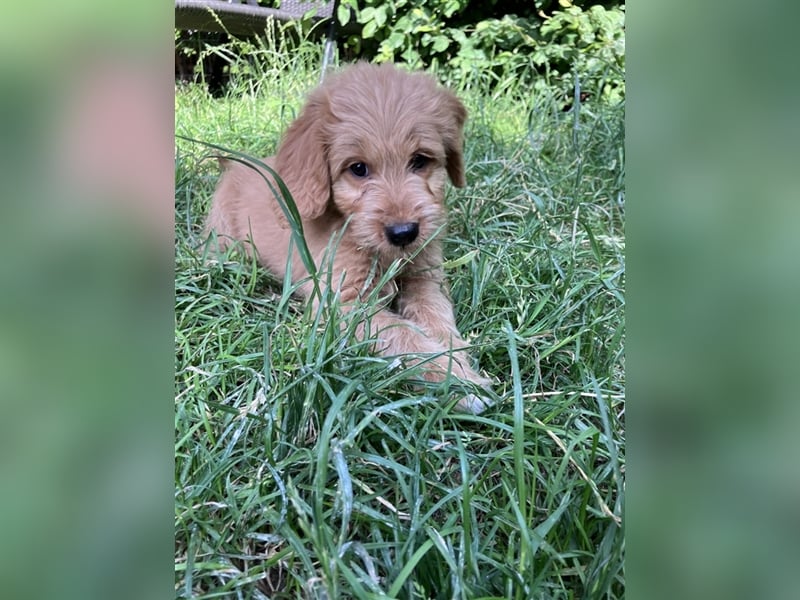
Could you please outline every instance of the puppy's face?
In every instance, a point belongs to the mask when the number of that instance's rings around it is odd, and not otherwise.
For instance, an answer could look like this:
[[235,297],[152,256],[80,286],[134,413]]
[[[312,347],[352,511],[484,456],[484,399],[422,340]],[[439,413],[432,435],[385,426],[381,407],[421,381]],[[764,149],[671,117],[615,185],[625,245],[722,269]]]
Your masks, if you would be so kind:
[[[334,125],[329,152],[329,163],[331,178],[332,200],[339,212],[350,219],[348,232],[353,235],[358,245],[388,260],[413,251],[437,233],[445,222],[444,196],[447,177],[445,148],[435,125],[411,114],[402,115],[398,122],[390,110],[381,114],[376,112],[351,114]],[[383,136],[373,133],[383,131]]]
[[[319,218],[332,206],[349,221],[347,235],[360,249],[374,254],[386,262],[414,252],[441,229],[445,221],[444,194],[448,176],[458,187],[463,185],[462,131],[467,112],[457,99],[426,75],[405,73],[389,65],[378,66],[359,64],[334,77],[312,94],[303,112],[290,128],[278,153],[278,171],[287,183],[304,218]],[[304,148],[292,148],[298,136],[305,137]],[[302,177],[293,178],[298,166],[298,162]],[[313,189],[307,184],[314,179]]]

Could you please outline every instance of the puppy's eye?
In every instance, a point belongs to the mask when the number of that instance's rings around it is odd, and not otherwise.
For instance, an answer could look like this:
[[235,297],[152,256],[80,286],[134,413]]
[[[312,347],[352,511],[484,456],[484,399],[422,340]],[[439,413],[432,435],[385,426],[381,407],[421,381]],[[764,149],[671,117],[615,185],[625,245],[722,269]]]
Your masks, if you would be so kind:
[[420,154],[414,154],[409,162],[409,166],[412,170],[417,171],[424,169],[431,161],[430,157]]
[[366,164],[362,162],[358,162],[349,166],[349,171],[355,176],[359,178],[364,178],[369,174],[369,170]]

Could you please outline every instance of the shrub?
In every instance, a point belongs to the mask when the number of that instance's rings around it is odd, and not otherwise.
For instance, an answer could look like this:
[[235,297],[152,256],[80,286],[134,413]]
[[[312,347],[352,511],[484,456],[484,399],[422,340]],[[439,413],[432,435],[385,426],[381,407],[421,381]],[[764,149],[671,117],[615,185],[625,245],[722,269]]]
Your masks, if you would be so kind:
[[548,15],[545,11],[555,7],[557,2],[502,2],[502,9],[494,2],[471,2],[467,0],[342,0],[337,15],[340,24],[352,26],[354,21],[360,29],[343,40],[343,50],[350,57],[372,57],[376,62],[402,61],[416,68],[437,68],[445,74],[452,70],[454,79],[463,79],[465,74],[474,73],[500,78],[512,73],[528,85],[558,85],[567,93],[572,89],[575,75],[580,79],[582,88],[591,95],[614,101],[624,98],[624,3],[608,8],[601,3],[585,3],[587,9],[566,0],[559,0],[560,9]]
[[[472,81],[481,86],[512,79],[535,91],[556,86],[566,104],[572,97],[577,82],[583,95],[613,103],[624,99],[624,28],[625,8],[622,2],[573,2],[569,0],[512,0],[501,2],[497,0],[341,0],[336,17],[340,25],[340,49],[345,60],[366,59],[378,62],[393,61],[404,62],[412,67],[434,69],[447,83]],[[176,75],[185,80],[199,73],[213,91],[222,92],[229,78],[257,68],[258,58],[254,48],[297,46],[311,32],[311,21],[307,20],[267,28],[263,36],[236,41],[230,49],[218,34],[176,33],[176,71]]]

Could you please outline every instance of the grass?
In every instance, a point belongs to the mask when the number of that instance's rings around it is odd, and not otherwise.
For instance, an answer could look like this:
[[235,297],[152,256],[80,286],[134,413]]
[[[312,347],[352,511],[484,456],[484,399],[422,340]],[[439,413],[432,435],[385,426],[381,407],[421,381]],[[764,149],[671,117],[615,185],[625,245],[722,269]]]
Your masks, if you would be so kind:
[[[466,131],[467,188],[449,191],[450,222],[445,245],[449,279],[460,329],[473,344],[482,370],[495,379],[498,403],[480,416],[453,413],[453,398],[434,389],[421,394],[406,383],[415,374],[394,369],[352,340],[352,327],[342,327],[334,310],[321,320],[251,260],[234,251],[220,257],[204,243],[199,231],[217,175],[210,148],[178,138],[176,150],[176,249],[175,550],[176,596],[211,598],[621,598],[624,594],[624,201],[623,108],[581,104],[565,113],[556,94],[532,94],[502,78],[493,88],[478,79],[453,83],[472,114]],[[176,133],[258,156],[269,154],[318,77],[318,57],[311,46],[286,55],[262,45],[249,50],[248,68],[227,98],[213,99],[197,86],[182,86],[176,90]]]

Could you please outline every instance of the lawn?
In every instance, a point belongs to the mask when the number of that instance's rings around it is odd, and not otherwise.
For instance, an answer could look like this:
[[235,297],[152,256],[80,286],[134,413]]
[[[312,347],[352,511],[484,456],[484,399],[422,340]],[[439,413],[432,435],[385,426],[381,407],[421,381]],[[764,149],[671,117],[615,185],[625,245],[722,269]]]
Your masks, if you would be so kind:
[[[235,250],[221,257],[204,243],[201,228],[218,173],[213,148],[178,136],[176,145],[175,402],[175,584],[178,597],[307,598],[623,598],[624,594],[625,359],[624,292],[624,105],[609,106],[592,97],[565,108],[564,94],[544,88],[533,91],[509,77],[495,81],[477,76],[449,83],[469,109],[465,153],[468,187],[448,191],[450,219],[445,241],[446,267],[458,323],[484,373],[495,380],[496,404],[478,417],[452,411],[457,397],[447,389],[418,390],[408,383],[416,374],[395,369],[358,343],[333,309],[320,318],[254,262]],[[176,87],[176,134],[256,156],[269,155],[319,76],[315,51],[257,54],[225,98],[212,98],[196,85]]]

